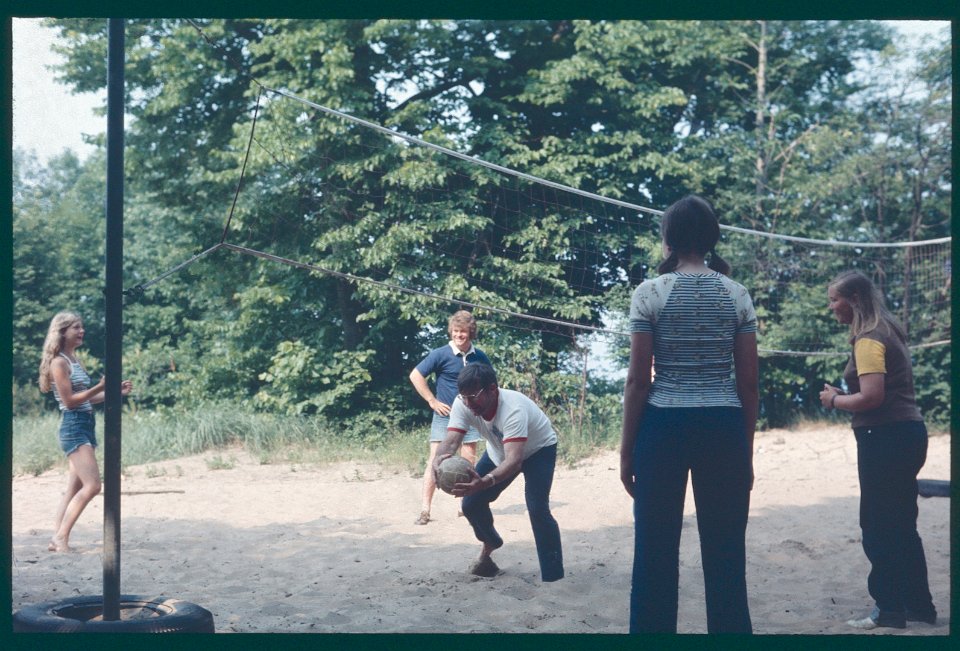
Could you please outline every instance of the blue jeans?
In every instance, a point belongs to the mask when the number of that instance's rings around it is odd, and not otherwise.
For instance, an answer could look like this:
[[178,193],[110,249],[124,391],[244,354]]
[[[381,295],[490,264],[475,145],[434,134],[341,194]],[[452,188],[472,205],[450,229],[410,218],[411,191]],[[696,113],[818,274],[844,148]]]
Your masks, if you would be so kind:
[[[556,462],[556,444],[541,449],[523,461],[521,472],[524,476],[526,505],[534,536],[541,572],[543,582],[555,581],[564,577],[560,531],[557,523],[550,512],[549,498]],[[490,505],[514,481],[515,477],[462,499],[462,511],[474,530],[477,539],[496,548],[502,546],[503,541],[495,529]],[[476,465],[477,474],[484,476],[496,467],[485,451]]]
[[635,540],[630,607],[630,633],[661,632],[675,633],[677,628],[679,568],[679,548],[688,471],[692,478],[704,576],[708,633],[752,633],[745,579],[745,539],[751,484],[751,460],[741,408],[735,407],[685,408],[663,408],[647,405],[639,426],[633,456],[635,480],[634,493]]
[[926,427],[922,421],[905,421],[879,426],[854,428],[858,453],[858,469],[861,492],[860,521],[863,548],[871,564],[868,580],[868,590],[882,614],[902,614],[907,610],[920,614],[929,614],[935,612],[928,584],[928,575],[922,542],[917,530],[918,499],[917,474],[925,462],[928,444]]

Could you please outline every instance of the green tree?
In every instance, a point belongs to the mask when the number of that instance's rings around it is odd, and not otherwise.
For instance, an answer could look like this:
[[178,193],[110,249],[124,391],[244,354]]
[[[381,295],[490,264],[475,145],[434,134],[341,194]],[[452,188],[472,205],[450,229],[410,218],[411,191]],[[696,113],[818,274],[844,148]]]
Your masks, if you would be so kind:
[[13,267],[13,375],[14,383],[35,390],[42,345],[50,320],[57,311],[70,310],[82,315],[87,333],[85,353],[88,370],[97,371],[103,355],[103,245],[104,237],[102,180],[104,171],[93,162],[81,164],[75,155],[68,152],[51,160],[43,169],[34,158],[21,152],[14,153]]
[[[222,250],[151,287],[127,312],[129,350],[154,401],[217,399],[250,400],[263,408],[345,417],[366,409],[401,408],[413,399],[405,375],[427,349],[440,343],[443,321],[457,305],[425,297],[420,290],[551,318],[601,324],[626,306],[625,286],[641,282],[660,255],[656,219],[628,229],[591,223],[590,209],[559,205],[510,215],[499,198],[504,186],[497,174],[387,139],[383,135],[321,114],[262,88],[289,90],[310,100],[487,160],[591,192],[661,208],[690,191],[712,197],[726,224],[816,238],[929,237],[949,224],[949,148],[950,80],[943,48],[925,60],[927,100],[902,102],[895,113],[863,89],[887,90],[892,83],[854,76],[856,62],[890,46],[890,33],[874,21],[756,21],[216,20],[200,22],[153,20],[128,23],[128,286],[132,286],[220,241],[229,214],[228,241],[327,269],[313,273]],[[483,343],[506,379],[564,408],[582,400],[577,336],[563,325],[492,328]],[[842,339],[822,313],[819,288],[802,285],[801,270],[777,245],[734,253],[735,277],[752,289],[764,338],[786,345],[802,327]],[[780,425],[809,400],[809,386],[831,375],[824,359],[765,358],[766,422]],[[105,78],[105,20],[59,20],[67,61],[60,76],[79,91],[101,88]],[[256,114],[257,126],[237,203],[233,204]],[[376,278],[410,291],[400,292],[349,277]],[[917,126],[947,124],[930,133]],[[499,324],[498,314],[478,314]]]

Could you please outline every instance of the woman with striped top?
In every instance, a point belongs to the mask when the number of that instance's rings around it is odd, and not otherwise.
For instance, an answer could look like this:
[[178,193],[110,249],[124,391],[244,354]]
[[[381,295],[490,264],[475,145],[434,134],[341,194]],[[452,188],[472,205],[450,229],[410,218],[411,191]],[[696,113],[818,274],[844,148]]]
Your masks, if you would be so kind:
[[[73,312],[62,312],[55,315],[51,321],[43,348],[39,372],[40,391],[46,392],[52,389],[62,415],[59,431],[60,445],[67,458],[69,470],[66,489],[58,506],[53,534],[48,547],[51,552],[70,552],[69,535],[84,508],[101,490],[100,474],[94,452],[96,446],[95,425],[92,404],[103,402],[105,382],[103,378],[91,388],[91,379],[76,356],[76,350],[83,342],[85,332],[81,318]],[[131,381],[122,381],[121,395],[128,395],[132,389]]]
[[[697,196],[689,196],[671,205],[663,214],[661,228],[665,260],[658,267],[659,276],[640,285],[633,294],[630,313],[631,353],[625,388],[621,449],[621,482],[634,500],[635,540],[630,609],[630,633],[677,632],[680,533],[688,473],[692,478],[704,576],[708,633],[752,633],[745,581],[745,534],[753,476],[753,440],[758,408],[758,368],[755,312],[747,289],[727,277],[731,267],[714,251],[721,231],[711,203]],[[655,358],[655,381],[651,376]]]

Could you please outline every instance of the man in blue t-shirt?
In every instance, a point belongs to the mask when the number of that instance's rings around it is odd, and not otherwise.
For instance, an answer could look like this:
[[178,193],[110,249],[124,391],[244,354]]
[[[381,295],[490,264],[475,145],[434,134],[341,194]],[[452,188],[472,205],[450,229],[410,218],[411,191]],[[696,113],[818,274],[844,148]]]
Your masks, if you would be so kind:
[[[430,509],[436,486],[432,467],[438,445],[446,437],[450,411],[458,391],[457,380],[459,373],[467,364],[477,362],[491,365],[490,361],[484,353],[472,346],[477,334],[477,322],[469,311],[459,310],[448,319],[449,343],[430,352],[410,373],[410,380],[419,395],[426,401],[433,413],[431,429],[429,454],[423,478],[422,501],[421,512],[414,524],[425,525],[430,521]],[[476,461],[477,442],[481,435],[472,427],[463,438],[461,455],[472,464]],[[431,390],[426,378],[435,373],[435,394]]]

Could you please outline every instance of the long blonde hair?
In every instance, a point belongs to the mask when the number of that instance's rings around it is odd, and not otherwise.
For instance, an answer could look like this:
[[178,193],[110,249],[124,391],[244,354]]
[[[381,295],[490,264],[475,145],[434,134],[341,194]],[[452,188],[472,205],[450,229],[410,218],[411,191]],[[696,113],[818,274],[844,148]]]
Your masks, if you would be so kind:
[[839,296],[847,300],[852,309],[852,318],[850,326],[850,343],[854,342],[858,336],[877,329],[884,328],[893,333],[905,344],[907,339],[905,330],[898,320],[888,308],[880,291],[868,276],[858,271],[847,271],[839,274],[830,284]]
[[55,315],[51,320],[43,346],[41,360],[39,368],[39,385],[41,392],[48,392],[52,388],[50,372],[52,362],[61,353],[63,346],[65,331],[82,318],[78,314],[68,311],[63,311]]

